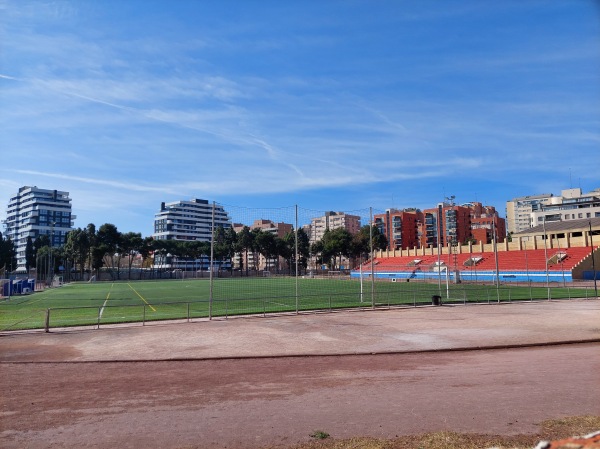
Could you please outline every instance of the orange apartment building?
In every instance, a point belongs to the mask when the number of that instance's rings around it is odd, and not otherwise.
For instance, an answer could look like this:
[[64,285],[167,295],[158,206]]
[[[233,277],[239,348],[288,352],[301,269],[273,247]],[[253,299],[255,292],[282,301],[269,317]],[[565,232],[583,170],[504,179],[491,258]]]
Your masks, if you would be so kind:
[[494,225],[498,242],[502,242],[506,234],[505,220],[499,217],[493,206],[484,206],[480,203],[475,202],[461,205],[456,205],[448,203],[440,203],[437,207],[421,211],[417,209],[406,209],[401,211],[394,209],[388,209],[385,213],[374,215],[374,224],[387,237],[389,244],[387,250],[435,247],[438,243],[442,246],[462,244],[472,241],[485,244],[490,243],[494,237]]

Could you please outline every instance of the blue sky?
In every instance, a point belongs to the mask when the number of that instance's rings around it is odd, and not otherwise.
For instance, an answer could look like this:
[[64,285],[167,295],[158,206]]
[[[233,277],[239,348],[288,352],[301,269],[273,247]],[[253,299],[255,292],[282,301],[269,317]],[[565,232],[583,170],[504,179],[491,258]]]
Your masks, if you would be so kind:
[[514,197],[580,187],[586,192],[600,187],[600,5],[595,0],[501,1],[258,1],[147,1],[50,1],[0,0],[0,218],[4,219],[9,196],[25,185],[70,191],[77,227],[112,222],[121,230],[151,235],[153,217],[163,201],[202,198],[228,205],[263,208],[297,205],[312,210],[342,210],[431,207],[453,194],[458,203],[477,201],[496,206],[504,217],[505,202]]

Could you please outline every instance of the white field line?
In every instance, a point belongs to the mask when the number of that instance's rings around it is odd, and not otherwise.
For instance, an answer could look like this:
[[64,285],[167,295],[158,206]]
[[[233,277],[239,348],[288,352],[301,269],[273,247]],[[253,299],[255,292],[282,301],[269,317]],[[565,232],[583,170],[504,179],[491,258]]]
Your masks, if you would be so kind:
[[114,285],[112,282],[111,287],[104,303],[101,309],[99,314],[99,318],[101,318],[103,314],[105,307],[109,299],[111,290]]

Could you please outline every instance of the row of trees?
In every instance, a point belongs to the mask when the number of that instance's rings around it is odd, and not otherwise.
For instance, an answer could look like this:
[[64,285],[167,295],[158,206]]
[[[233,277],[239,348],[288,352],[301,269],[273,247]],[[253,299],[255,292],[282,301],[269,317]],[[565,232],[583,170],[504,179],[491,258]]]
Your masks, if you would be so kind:
[[0,279],[4,273],[9,272],[15,268],[17,263],[16,254],[16,249],[14,244],[11,239],[2,237],[4,236],[0,232]]
[[[131,279],[133,263],[137,259],[142,259],[142,267],[165,262],[169,257],[191,262],[196,269],[195,261],[209,259],[211,254],[211,242],[167,240],[155,240],[133,232],[121,233],[114,224],[106,223],[98,228],[93,224],[70,231],[67,235],[65,245],[59,248],[51,246],[49,236],[40,236],[33,241],[28,237],[26,252],[26,269],[37,268],[38,273],[51,274],[59,272],[61,266],[64,274],[79,273],[79,278],[83,279],[84,272],[97,273],[103,267],[110,273],[113,279],[119,279],[124,266],[128,272],[127,278]],[[354,264],[368,257],[371,249],[370,239],[373,235],[373,249],[384,249],[388,242],[375,226],[371,229],[367,224],[354,236],[345,229],[326,230],[321,240],[311,245],[304,229],[298,229],[297,256],[296,261],[296,233],[290,232],[281,238],[271,233],[245,226],[238,234],[231,228],[218,227],[214,231],[213,259],[223,262],[231,262],[237,254],[237,268],[248,275],[250,270],[258,270],[259,254],[267,263],[267,268],[280,271],[282,260],[290,273],[294,273],[297,263],[299,271],[307,270],[311,255],[317,263],[326,265],[331,269],[339,269],[344,257]],[[16,267],[16,253],[12,241],[2,239],[0,233],[0,267]]]

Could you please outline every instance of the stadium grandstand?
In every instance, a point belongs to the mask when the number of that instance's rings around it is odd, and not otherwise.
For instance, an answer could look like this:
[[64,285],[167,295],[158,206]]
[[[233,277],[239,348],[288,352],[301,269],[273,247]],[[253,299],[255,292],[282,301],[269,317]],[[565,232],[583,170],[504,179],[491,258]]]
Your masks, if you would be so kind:
[[393,282],[418,280],[431,281],[442,279],[456,283],[461,282],[542,282],[572,282],[576,280],[592,280],[600,267],[600,217],[592,219],[547,223],[516,234],[502,243],[457,245],[438,248],[434,247],[392,251],[378,251],[374,258],[351,272],[352,278],[367,277],[373,275],[375,279],[383,280],[388,279]]

